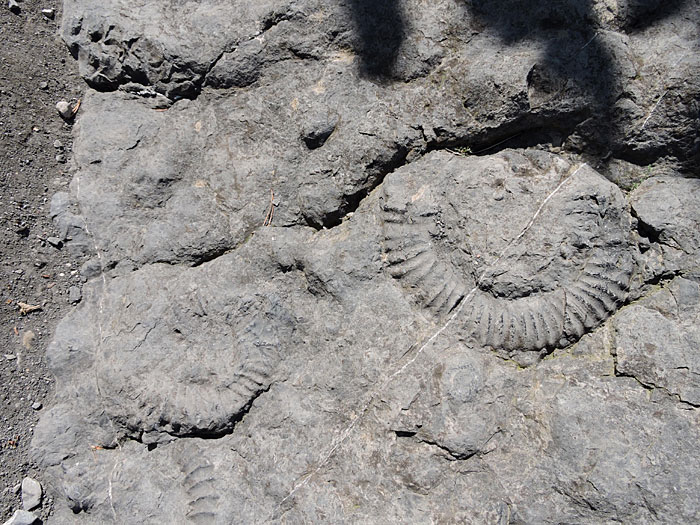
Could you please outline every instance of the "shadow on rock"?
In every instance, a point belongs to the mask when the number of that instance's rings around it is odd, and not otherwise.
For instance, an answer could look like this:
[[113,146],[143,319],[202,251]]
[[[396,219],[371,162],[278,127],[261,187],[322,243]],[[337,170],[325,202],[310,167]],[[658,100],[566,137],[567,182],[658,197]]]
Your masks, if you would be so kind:
[[[570,112],[571,117],[579,121],[575,147],[602,160],[626,147],[620,141],[623,132],[621,123],[615,112],[615,104],[623,89],[623,65],[616,60],[616,47],[624,46],[602,29],[593,0],[471,0],[462,2],[477,31],[494,32],[507,46],[515,46],[526,41],[536,41],[542,46],[541,58],[529,72],[527,80],[529,89],[561,101],[560,113],[566,113],[566,104],[585,101],[585,112]],[[619,25],[630,32],[644,29],[678,12],[688,0],[626,0],[618,5]]]
[[348,5],[356,30],[355,49],[360,59],[360,73],[368,79],[376,81],[387,82],[392,80],[395,66],[401,46],[405,37],[405,20],[398,0],[349,0]]
[[625,0],[619,3],[619,7],[623,19],[623,27],[630,32],[640,31],[671,16],[682,9],[688,2],[688,0]]
[[556,2],[540,0],[531,1],[515,0],[471,0],[464,4],[473,19],[486,31],[494,31],[506,45],[514,46],[523,41],[536,41],[542,44],[541,60],[532,67],[527,79],[530,89],[556,97],[585,98],[587,109],[583,118],[589,120],[588,126],[596,128],[594,133],[588,135],[593,138],[593,144],[587,144],[588,148],[593,147],[598,155],[604,156],[609,149],[613,132],[611,114],[611,107],[616,90],[614,62],[609,50],[603,45],[595,26],[596,19],[591,0],[564,0]]

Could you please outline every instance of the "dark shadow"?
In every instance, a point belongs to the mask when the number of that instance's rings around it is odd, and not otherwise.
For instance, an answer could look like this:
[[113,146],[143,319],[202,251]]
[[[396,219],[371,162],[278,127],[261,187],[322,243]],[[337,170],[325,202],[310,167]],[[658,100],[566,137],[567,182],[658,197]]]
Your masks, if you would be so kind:
[[[619,76],[620,67],[599,32],[599,24],[592,0],[461,0],[478,31],[495,33],[508,46],[527,40],[540,42],[542,47],[541,58],[527,76],[528,88],[546,97],[550,94],[564,105],[572,101],[586,100],[585,114],[577,113],[579,133],[585,138],[585,150],[600,160],[615,152],[614,137],[618,134],[614,106],[621,89]],[[624,29],[639,30],[673,14],[682,8],[688,0],[627,0],[622,7],[620,24]]]
[[472,0],[465,3],[470,15],[484,31],[495,32],[506,45],[514,45],[524,40],[537,41],[542,45],[541,59],[534,65],[527,78],[528,88],[545,99],[551,98],[566,100],[585,100],[587,105],[584,115],[578,112],[570,115],[591,128],[589,135],[595,138],[594,144],[587,144],[587,150],[595,150],[595,155],[600,157],[606,155],[613,134],[611,109],[615,91],[615,77],[613,57],[597,35],[592,0]]
[[640,31],[668,17],[681,10],[687,2],[687,0],[627,0],[624,5],[623,10],[623,27],[630,32]]
[[400,7],[399,0],[347,0],[356,29],[355,49],[360,59],[360,73],[370,79],[380,81],[390,81],[393,77],[396,61],[405,36],[405,24],[403,14]]

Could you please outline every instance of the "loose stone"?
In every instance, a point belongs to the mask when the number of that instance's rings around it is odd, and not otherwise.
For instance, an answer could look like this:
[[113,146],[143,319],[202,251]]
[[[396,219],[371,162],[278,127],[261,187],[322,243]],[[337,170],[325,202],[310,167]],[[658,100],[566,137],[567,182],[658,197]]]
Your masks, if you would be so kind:
[[42,494],[42,488],[39,482],[27,476],[22,482],[22,497],[23,507],[25,511],[30,511],[40,506]]
[[64,100],[60,100],[56,105],[56,109],[61,117],[65,120],[69,120],[73,116],[71,108],[68,102]]
[[30,525],[34,524],[38,522],[38,518],[32,513],[24,510],[17,510],[10,519],[6,521],[3,525]]

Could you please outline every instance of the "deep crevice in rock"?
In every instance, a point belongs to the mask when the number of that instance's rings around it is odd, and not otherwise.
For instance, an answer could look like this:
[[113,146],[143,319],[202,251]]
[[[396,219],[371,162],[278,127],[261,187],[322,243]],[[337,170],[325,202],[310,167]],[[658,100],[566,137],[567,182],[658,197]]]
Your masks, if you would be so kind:
[[441,130],[434,130],[438,139],[428,143],[426,153],[434,150],[455,149],[464,149],[466,155],[491,155],[496,154],[506,149],[523,149],[546,145],[562,146],[580,124],[590,117],[589,111],[583,110],[566,114],[540,114],[526,113],[516,119],[494,128],[486,129],[475,136],[455,137],[441,137]]
[[467,460],[475,456],[479,451],[467,452],[461,452],[455,451],[446,446],[441,444],[434,441],[427,440],[423,439],[419,439],[418,441],[427,445],[435,447],[447,454],[454,460],[463,461]]
[[633,218],[635,218],[637,222],[637,231],[641,237],[647,239],[650,243],[654,243],[656,244],[660,243],[661,232],[657,230],[650,225],[644,222],[638,215],[634,207],[631,207],[630,212]]
[[[372,171],[378,165],[379,171],[370,184],[351,194],[344,195],[340,206],[319,218],[306,216],[305,220],[307,225],[317,230],[332,228],[342,223],[347,216],[357,210],[365,198],[381,185],[387,176],[402,167],[421,158],[431,152],[445,150],[466,156],[473,155],[489,155],[496,154],[506,149],[522,149],[549,144],[562,143],[587,116],[586,112],[562,116],[546,117],[526,115],[518,121],[508,123],[496,128],[490,129],[475,137],[463,137],[439,138],[440,130],[434,130],[438,136],[438,140],[428,141],[422,126],[417,126],[423,135],[424,145],[416,157],[408,159],[409,148],[402,146],[398,148],[387,163],[378,158],[366,167],[366,171]],[[548,122],[549,118],[554,118],[556,122]]]
[[288,11],[280,12],[272,11],[263,18],[261,24],[261,28],[259,35],[268,31],[280,23],[284,21],[288,21],[292,18],[292,14]]
[[648,383],[641,380],[637,376],[619,371],[617,364],[617,358],[614,356],[615,366],[615,377],[632,379],[644,389],[650,392],[657,390],[664,392],[669,397],[673,399],[678,403],[693,409],[696,409],[700,408],[700,404],[695,404],[684,399],[678,394],[672,392],[665,387],[659,386],[652,383]]
[[202,254],[194,259],[191,265],[193,268],[201,266],[206,263],[212,261],[229,253],[233,251],[246,242],[244,241],[234,246],[226,246],[218,247],[207,252]]

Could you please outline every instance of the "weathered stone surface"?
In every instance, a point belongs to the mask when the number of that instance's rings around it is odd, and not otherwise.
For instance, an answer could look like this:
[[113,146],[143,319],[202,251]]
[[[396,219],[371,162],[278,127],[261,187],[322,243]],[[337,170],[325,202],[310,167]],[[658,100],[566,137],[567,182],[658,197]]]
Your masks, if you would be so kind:
[[84,255],[82,301],[59,326],[47,356],[57,379],[55,403],[44,410],[32,445],[56,495],[55,523],[683,523],[700,517],[698,441],[698,216],[695,196],[698,161],[698,6],[691,2],[386,1],[190,2],[120,0],[106,4],[65,1],[62,32],[90,86],[75,123],[74,178],[69,192],[55,195],[50,208],[66,247]]
[[632,210],[638,220],[638,228],[641,235],[651,243],[644,247],[651,248],[651,252],[659,261],[657,273],[672,274],[691,269],[697,271],[699,267],[700,245],[700,230],[697,226],[700,222],[700,208],[697,204],[700,197],[700,180],[696,179],[665,176],[648,178],[633,192],[631,200]]
[[[681,400],[694,406],[700,406],[700,317],[700,288],[697,282],[677,277],[671,284],[643,301],[627,308],[617,316],[614,323],[617,360],[617,372],[633,377],[650,388],[661,388],[676,396]],[[653,327],[652,332],[646,327]]]
[[[431,154],[388,177],[384,184],[384,222],[390,272],[415,291],[419,303],[443,318],[463,301],[468,303],[465,331],[480,343],[508,352],[542,351],[570,344],[600,323],[625,300],[635,256],[631,234],[631,221],[622,192],[586,165],[574,166],[547,153],[531,151],[525,155],[509,151],[501,155],[466,159],[448,154]],[[549,215],[558,221],[536,220],[546,205]]]

